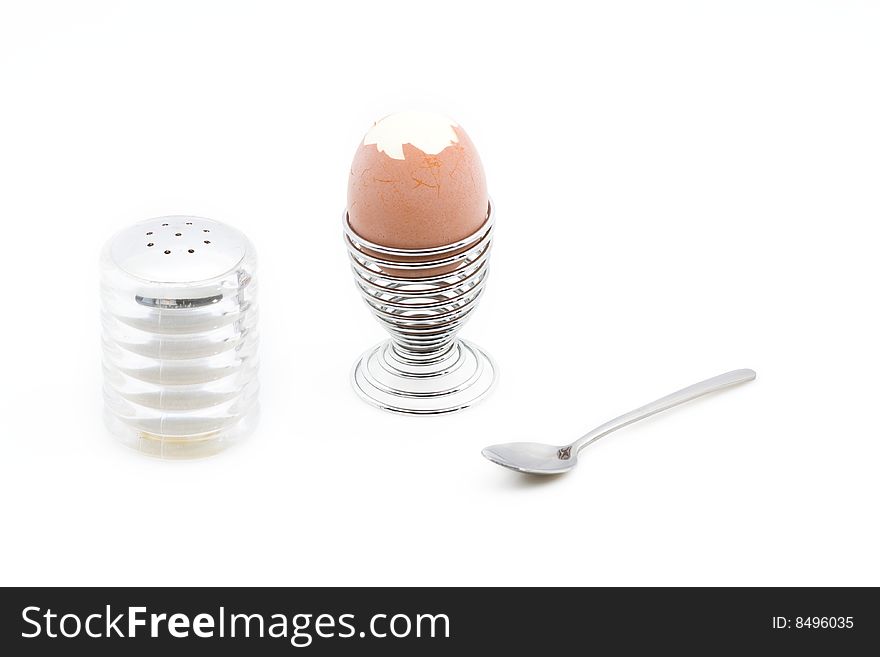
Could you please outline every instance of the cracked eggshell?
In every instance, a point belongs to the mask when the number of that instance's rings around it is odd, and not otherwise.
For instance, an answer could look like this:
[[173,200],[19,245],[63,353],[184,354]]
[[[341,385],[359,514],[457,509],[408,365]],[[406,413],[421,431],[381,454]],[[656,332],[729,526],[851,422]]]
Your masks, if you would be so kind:
[[365,136],[354,157],[349,177],[347,209],[350,225],[359,236],[373,243],[395,248],[420,248],[444,246],[466,238],[482,226],[488,214],[488,196],[484,172],[479,156],[469,137],[457,123],[439,114],[420,112],[404,112],[390,115],[377,122]]

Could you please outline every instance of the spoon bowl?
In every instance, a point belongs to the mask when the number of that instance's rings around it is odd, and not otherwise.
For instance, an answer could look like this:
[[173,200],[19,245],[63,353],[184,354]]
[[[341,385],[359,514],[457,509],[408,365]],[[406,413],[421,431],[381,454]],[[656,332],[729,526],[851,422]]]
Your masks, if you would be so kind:
[[482,449],[482,455],[492,462],[502,466],[522,473],[547,475],[552,474],[562,474],[572,469],[577,464],[577,455],[567,446],[555,446],[532,442],[515,442],[490,446]]

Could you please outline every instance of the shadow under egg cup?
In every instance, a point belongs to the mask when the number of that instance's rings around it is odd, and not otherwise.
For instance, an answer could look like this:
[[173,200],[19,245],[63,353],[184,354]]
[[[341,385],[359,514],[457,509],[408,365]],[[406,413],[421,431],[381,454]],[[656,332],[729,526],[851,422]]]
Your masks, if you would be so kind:
[[461,241],[442,247],[410,249],[384,247],[360,238],[350,226],[346,212],[343,218],[345,239],[356,284],[373,314],[392,337],[362,354],[352,370],[352,385],[363,400],[382,409],[403,414],[432,415],[455,412],[472,406],[490,393],[497,378],[497,369],[491,358],[478,346],[457,337],[458,332],[478,305],[487,281],[493,235],[494,213],[490,202],[486,220],[476,232]]
[[186,216],[170,216],[144,221],[120,232],[106,244],[101,257],[101,279],[105,421],[111,433],[125,444],[147,455],[168,459],[186,459],[213,455],[248,434],[255,427],[258,415],[258,337],[254,249],[243,233],[210,219]]

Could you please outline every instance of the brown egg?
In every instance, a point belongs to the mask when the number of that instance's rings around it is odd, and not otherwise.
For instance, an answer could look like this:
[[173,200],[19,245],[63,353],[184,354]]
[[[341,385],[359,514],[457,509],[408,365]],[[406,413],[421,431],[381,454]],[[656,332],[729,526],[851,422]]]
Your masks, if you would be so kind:
[[479,156],[469,137],[454,121],[438,114],[423,112],[402,112],[387,116],[376,123],[365,136],[354,157],[349,178],[347,210],[351,228],[361,237],[371,242],[392,248],[420,248],[446,246],[468,237],[484,224],[488,211],[488,196],[485,177]]

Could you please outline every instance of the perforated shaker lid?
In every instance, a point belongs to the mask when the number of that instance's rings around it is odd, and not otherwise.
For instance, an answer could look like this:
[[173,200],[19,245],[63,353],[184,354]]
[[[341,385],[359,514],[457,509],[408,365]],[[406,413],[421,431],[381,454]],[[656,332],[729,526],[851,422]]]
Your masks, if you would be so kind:
[[110,246],[110,256],[115,265],[128,274],[146,281],[164,284],[181,284],[205,281],[224,275],[236,267],[248,252],[250,245],[246,237],[235,229],[207,218],[179,215],[154,218],[136,224],[118,233],[113,239]]

